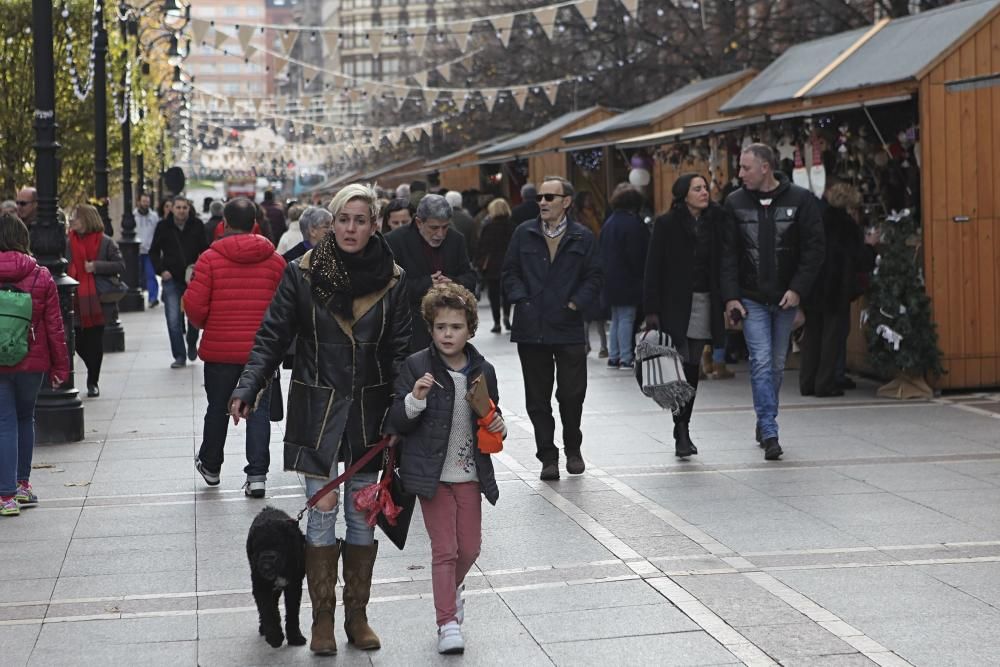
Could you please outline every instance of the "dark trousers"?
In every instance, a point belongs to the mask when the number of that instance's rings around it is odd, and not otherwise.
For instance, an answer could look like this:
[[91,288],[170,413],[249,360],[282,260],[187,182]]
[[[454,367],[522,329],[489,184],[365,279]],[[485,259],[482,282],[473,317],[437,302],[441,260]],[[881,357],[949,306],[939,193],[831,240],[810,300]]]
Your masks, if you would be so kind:
[[567,455],[580,452],[583,437],[580,427],[587,384],[586,349],[584,345],[545,345],[520,343],[518,349],[525,389],[526,408],[534,429],[537,450],[536,457],[544,464],[558,462],[559,452],[554,443],[555,426],[551,403],[553,380],[556,384],[556,396],[563,428],[563,444]]
[[488,294],[494,325],[499,327],[501,322],[501,307],[503,312],[503,322],[509,322],[510,316],[510,305],[503,294],[501,282],[499,278],[494,280],[487,280],[486,283]]
[[[224,458],[224,449],[229,423],[229,402],[243,369],[243,365],[207,362],[204,365],[204,385],[208,402],[204,421],[203,438],[198,456],[205,468],[212,472],[220,472]],[[248,463],[244,470],[250,481],[265,480],[269,468],[270,422],[270,406],[271,387],[264,391],[258,404],[246,422],[246,457]]]
[[104,325],[75,329],[76,351],[83,361],[87,369],[87,386],[99,384],[100,375],[103,359],[103,339]]
[[821,395],[834,393],[838,388],[836,373],[838,359],[843,346],[843,312],[825,312],[821,309],[806,311],[806,319],[801,345],[800,368],[800,392],[804,395],[817,394]]

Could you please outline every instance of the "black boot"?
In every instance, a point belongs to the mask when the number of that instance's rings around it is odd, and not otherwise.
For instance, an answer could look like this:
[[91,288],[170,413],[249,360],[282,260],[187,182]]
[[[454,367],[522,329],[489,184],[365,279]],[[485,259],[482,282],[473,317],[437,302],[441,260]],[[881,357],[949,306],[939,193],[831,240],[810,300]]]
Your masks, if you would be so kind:
[[[685,458],[698,454],[698,449],[691,440],[689,430],[689,425],[693,410],[695,397],[692,398],[674,418],[675,424],[674,430],[675,446],[675,455],[680,458]],[[696,391],[699,383],[699,364],[684,364],[683,368],[688,382]]]

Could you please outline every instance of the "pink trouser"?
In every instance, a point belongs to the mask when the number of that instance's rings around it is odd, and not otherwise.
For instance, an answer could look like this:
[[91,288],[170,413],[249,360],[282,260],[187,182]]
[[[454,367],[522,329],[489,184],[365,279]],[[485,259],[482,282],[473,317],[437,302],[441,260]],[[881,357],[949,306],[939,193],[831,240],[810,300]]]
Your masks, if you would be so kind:
[[439,483],[437,492],[431,500],[420,497],[423,519],[431,541],[433,594],[438,627],[456,619],[456,589],[464,580],[479,554],[481,545],[481,495],[479,482],[456,483]]

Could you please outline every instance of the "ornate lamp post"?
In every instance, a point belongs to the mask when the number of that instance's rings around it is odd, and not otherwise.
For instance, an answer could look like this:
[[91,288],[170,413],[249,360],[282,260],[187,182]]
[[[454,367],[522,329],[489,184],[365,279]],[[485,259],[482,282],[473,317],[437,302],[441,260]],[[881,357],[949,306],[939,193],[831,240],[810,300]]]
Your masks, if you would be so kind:
[[[57,283],[71,366],[75,352],[73,298],[78,283],[65,274],[66,229],[57,216],[57,179],[56,154],[59,147],[56,138],[55,99],[55,76],[53,46],[53,0],[32,0],[35,101],[34,115],[38,212],[36,222],[31,228],[31,248],[40,264],[48,268]],[[43,387],[36,405],[36,442],[40,444],[78,441],[84,438],[84,409],[74,384],[74,376],[71,372],[69,378],[59,389],[51,390],[47,382]]]

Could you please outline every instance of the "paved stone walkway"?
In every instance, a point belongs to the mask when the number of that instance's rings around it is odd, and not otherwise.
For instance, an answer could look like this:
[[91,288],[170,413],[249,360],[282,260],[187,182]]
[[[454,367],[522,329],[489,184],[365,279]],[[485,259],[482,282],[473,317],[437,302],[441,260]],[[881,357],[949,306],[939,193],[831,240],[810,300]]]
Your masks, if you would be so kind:
[[[755,443],[746,368],[734,380],[704,382],[692,427],[702,455],[687,463],[672,457],[670,417],[640,395],[630,374],[607,369],[592,357],[584,425],[587,474],[553,483],[539,483],[515,350],[504,337],[486,332],[475,341],[498,368],[502,401],[512,431],[504,452],[496,457],[501,493],[499,506],[485,510],[483,554],[468,581],[465,658],[443,659],[436,655],[428,541],[416,516],[405,553],[383,541],[369,614],[385,648],[365,655],[348,647],[340,627],[338,664],[699,665],[996,665],[1000,644],[1000,395],[979,394],[910,404],[877,400],[869,383],[842,399],[802,399],[796,395],[794,372],[787,378],[780,421],[786,456],[781,463],[765,463]],[[172,371],[162,309],[124,316],[128,351],[106,356],[101,398],[86,401],[87,439],[81,443],[37,447],[32,481],[44,501],[18,518],[0,520],[0,664],[12,665],[258,665],[319,664],[306,648],[270,649],[258,635],[244,548],[246,529],[263,503],[242,496],[242,427],[233,430],[221,487],[209,490],[192,468],[205,404],[199,363]],[[304,502],[298,476],[279,471],[282,424],[275,424],[267,502],[294,513]],[[302,610],[303,628],[309,627],[307,603]]]

